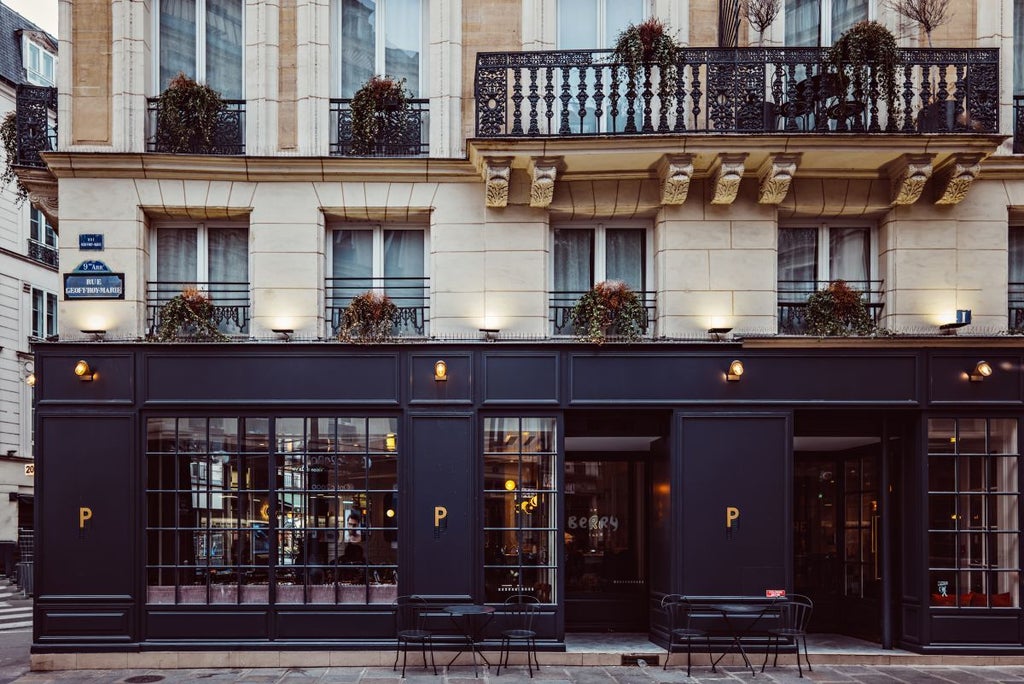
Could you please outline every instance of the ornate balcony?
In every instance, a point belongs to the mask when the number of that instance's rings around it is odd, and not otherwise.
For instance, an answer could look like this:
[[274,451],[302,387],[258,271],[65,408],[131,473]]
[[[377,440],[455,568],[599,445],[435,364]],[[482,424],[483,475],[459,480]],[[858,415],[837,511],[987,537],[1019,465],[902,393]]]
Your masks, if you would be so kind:
[[29,238],[27,251],[28,257],[42,264],[56,268],[59,267],[59,254],[57,248]]
[[366,155],[358,155],[353,152],[351,99],[331,99],[330,104],[331,126],[332,137],[330,154],[334,156],[409,157],[426,156],[429,151],[428,131],[429,127],[429,99],[409,99],[410,108],[406,115],[385,115],[384,130],[376,141],[371,153]]
[[[549,298],[549,318],[554,336],[571,336],[575,334],[571,313],[576,304],[587,291],[551,291]],[[652,291],[637,291],[636,293],[641,300],[647,312],[647,324],[643,332],[645,336],[650,336],[656,312],[656,293]],[[614,329],[608,339],[615,340]]]
[[[219,118],[217,129],[214,138],[214,143],[211,149],[198,149],[189,151],[195,154],[226,155],[245,155],[245,118],[246,104],[244,100],[224,100],[225,108]],[[147,152],[166,152],[158,142],[157,119],[157,98],[149,98],[147,109]]]
[[56,150],[57,100],[57,88],[19,84],[17,88],[15,126],[16,155],[12,165],[17,175],[19,184],[28,193],[31,203],[42,211],[53,225],[57,225],[58,214],[57,193],[57,181],[40,155],[44,152]]
[[475,86],[477,137],[486,139],[595,136],[599,135],[742,134],[923,134],[928,133],[991,134],[998,133],[999,54],[997,49],[900,49],[897,76],[897,107],[884,103],[877,74],[873,70],[867,79],[841,78],[828,64],[824,48],[685,48],[680,50],[674,87],[670,89],[658,65],[646,65],[634,80],[627,77],[626,67],[613,61],[611,50],[589,50],[481,53],[477,57]]
[[369,290],[382,292],[389,296],[398,309],[397,322],[392,333],[394,337],[422,337],[426,335],[429,321],[429,278],[405,277],[361,278],[325,278],[326,312],[325,316],[331,336],[337,336],[341,330],[342,316],[352,298]]
[[249,282],[197,282],[175,281],[152,281],[147,283],[147,333],[152,336],[159,330],[161,322],[161,312],[163,307],[186,288],[197,288],[208,296],[213,307],[213,321],[221,333],[235,336],[248,334],[250,314]]
[[1008,285],[1008,328],[1009,332],[1017,334],[1024,334],[1024,282],[1010,282]]
[[[813,292],[827,288],[830,281],[779,280],[778,285],[778,333],[785,335],[807,335],[807,327],[805,315],[808,298]],[[852,288],[860,291],[872,321],[877,325],[880,319],[880,313],[883,307],[883,281],[878,280],[870,281],[845,281]]]
[[1013,152],[1016,154],[1024,153],[1024,96],[1018,95],[1014,95],[1014,127]]

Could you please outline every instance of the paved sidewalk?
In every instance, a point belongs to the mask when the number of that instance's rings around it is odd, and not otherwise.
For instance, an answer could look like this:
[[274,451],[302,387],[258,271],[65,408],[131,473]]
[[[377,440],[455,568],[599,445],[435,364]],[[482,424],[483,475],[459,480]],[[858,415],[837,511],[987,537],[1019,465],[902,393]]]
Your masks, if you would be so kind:
[[[525,667],[517,666],[502,670],[500,677],[494,675],[494,668],[474,679],[472,667],[456,666],[435,677],[430,671],[407,670],[407,684],[470,684],[474,682],[490,682],[494,684],[523,684],[533,681],[546,684],[646,684],[686,682],[713,682],[725,684],[735,682],[842,684],[982,684],[1000,682],[1024,682],[1024,666],[882,666],[854,665],[814,666],[813,672],[804,671],[804,679],[800,680],[795,666],[770,668],[752,678],[749,670],[737,667],[719,668],[719,673],[712,673],[709,667],[694,668],[692,677],[687,678],[684,663],[681,668],[674,665],[667,671],[651,666],[607,667],[577,667],[545,666],[530,680]],[[329,668],[191,669],[164,670],[82,670],[28,673],[11,681],[18,684],[56,682],[110,683],[125,684],[205,682],[222,684],[398,684],[402,679],[388,668],[333,667]]]

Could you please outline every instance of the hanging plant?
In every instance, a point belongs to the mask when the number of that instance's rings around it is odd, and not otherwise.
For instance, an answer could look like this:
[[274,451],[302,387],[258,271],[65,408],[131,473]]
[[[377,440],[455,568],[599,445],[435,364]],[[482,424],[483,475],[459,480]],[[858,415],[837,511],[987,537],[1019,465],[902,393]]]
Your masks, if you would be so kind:
[[219,331],[214,320],[214,308],[209,298],[196,288],[185,288],[182,293],[169,300],[160,310],[160,324],[156,334],[156,340],[164,342],[186,339],[200,341],[223,341],[228,339],[226,335]]
[[16,195],[15,200],[16,206],[20,206],[28,197],[28,190],[21,182],[14,169],[18,151],[16,111],[10,111],[0,123],[0,139],[5,155],[4,167],[3,172],[0,176],[0,183],[7,185],[14,184]]
[[634,87],[645,65],[658,65],[660,73],[659,93],[664,97],[674,94],[677,75],[677,62],[680,46],[669,34],[669,29],[659,18],[652,17],[639,24],[631,24],[621,31],[617,37],[612,56],[612,60],[623,67],[627,75],[630,85]]
[[827,62],[839,77],[841,105],[845,98],[847,89],[851,86],[854,93],[867,98],[872,75],[876,80],[881,98],[888,105],[891,122],[897,110],[897,71],[899,64],[898,49],[894,35],[883,25],[875,21],[861,21],[844,32],[827,53]]
[[167,153],[210,154],[215,150],[217,131],[226,108],[225,102],[217,91],[190,78],[180,71],[156,100],[156,130],[155,139],[156,151]]
[[571,318],[577,337],[582,341],[602,344],[610,335],[614,335],[626,341],[636,341],[646,332],[648,324],[648,313],[639,295],[622,281],[609,280],[595,284],[591,290],[583,295],[571,310]]
[[877,331],[877,327],[872,318],[863,299],[863,293],[851,287],[843,280],[837,280],[830,283],[826,289],[816,291],[808,298],[805,313],[808,334],[816,336],[835,336],[868,335]]
[[349,342],[378,343],[388,341],[393,335],[394,328],[397,324],[398,308],[388,295],[372,291],[368,291],[354,297],[342,314],[339,340]]
[[397,80],[391,77],[375,75],[368,80],[354,95],[350,104],[352,127],[352,153],[356,155],[373,155],[380,145],[389,142],[385,139],[388,131],[404,131],[409,119],[411,94],[405,88],[405,79]]

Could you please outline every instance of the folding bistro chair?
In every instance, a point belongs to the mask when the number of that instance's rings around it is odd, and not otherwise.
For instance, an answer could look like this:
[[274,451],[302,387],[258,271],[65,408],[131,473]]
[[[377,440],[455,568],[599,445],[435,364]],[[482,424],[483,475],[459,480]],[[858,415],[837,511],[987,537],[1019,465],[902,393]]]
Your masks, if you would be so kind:
[[709,657],[711,659],[712,671],[716,672],[715,662],[712,656],[710,636],[707,631],[693,627],[691,623],[695,605],[683,595],[671,594],[663,598],[661,605],[668,618],[669,634],[668,651],[663,669],[667,669],[670,658],[677,644],[685,643],[687,656],[687,676],[690,676],[691,666],[691,648],[693,639],[702,639],[706,641]]
[[418,648],[422,653],[424,670],[427,666],[426,655],[428,648],[435,676],[438,673],[434,656],[433,643],[433,633],[426,628],[426,619],[428,607],[428,602],[420,596],[399,596],[392,604],[395,613],[397,642],[395,663],[392,670],[396,670],[400,652],[403,654],[402,663],[402,677],[404,678],[409,647]]
[[534,628],[534,623],[539,605],[538,599],[533,596],[522,594],[518,594],[509,597],[505,602],[504,612],[509,628],[502,631],[501,636],[501,648],[496,675],[500,675],[500,670],[503,663],[507,668],[510,649],[512,641],[525,642],[527,649],[527,662],[530,676],[532,679],[534,663],[540,669],[536,646],[536,638],[537,634]]
[[800,641],[803,641],[804,655],[809,671],[812,671],[807,649],[806,634],[807,625],[813,609],[813,602],[808,597],[801,595],[789,595],[785,601],[778,604],[779,618],[779,627],[768,630],[768,642],[765,652],[765,658],[762,668],[762,673],[767,663],[769,651],[773,643],[775,647],[773,667],[777,666],[779,643],[782,639],[793,642],[796,647],[796,654],[799,676],[803,677],[800,659]]

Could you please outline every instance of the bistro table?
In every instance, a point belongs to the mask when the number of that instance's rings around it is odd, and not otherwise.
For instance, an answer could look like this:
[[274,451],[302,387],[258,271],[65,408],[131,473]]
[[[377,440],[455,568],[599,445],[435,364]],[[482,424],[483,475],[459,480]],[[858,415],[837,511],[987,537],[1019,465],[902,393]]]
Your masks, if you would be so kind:
[[[452,621],[465,638],[473,658],[474,676],[477,676],[477,654],[482,659],[486,667],[491,665],[479,648],[479,644],[483,642],[483,632],[494,616],[496,607],[482,604],[457,604],[443,607],[442,610],[448,614]],[[466,649],[462,649],[455,654],[448,664],[449,668]]]
[[697,609],[702,612],[717,613],[721,616],[725,626],[725,630],[731,641],[731,646],[712,662],[715,666],[729,653],[734,650],[738,651],[747,667],[751,670],[752,676],[756,676],[756,671],[746,652],[742,643],[742,638],[749,633],[761,619],[773,609],[777,601],[786,599],[782,598],[764,602],[719,601],[697,604]]

